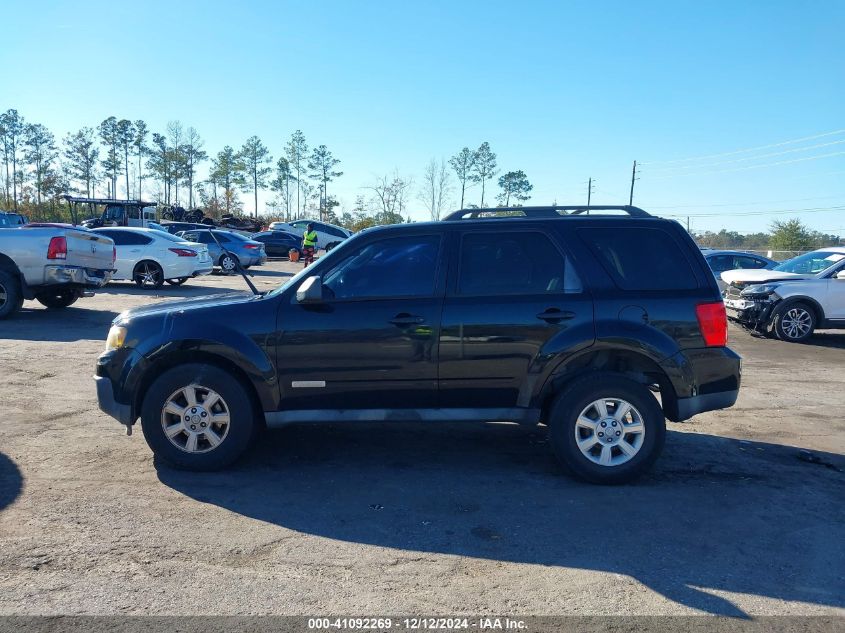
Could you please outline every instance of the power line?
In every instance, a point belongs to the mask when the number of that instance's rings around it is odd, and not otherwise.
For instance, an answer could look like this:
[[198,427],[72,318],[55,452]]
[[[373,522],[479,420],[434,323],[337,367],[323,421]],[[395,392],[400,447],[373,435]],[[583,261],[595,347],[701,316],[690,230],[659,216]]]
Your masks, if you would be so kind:
[[781,146],[845,133],[845,128],[832,131],[771,144],[719,153],[679,159],[662,161],[652,161],[641,163],[641,165],[662,164],[673,164],[735,155],[759,150],[768,149]]
[[845,151],[841,151],[820,155],[770,163],[759,165],[755,165],[733,169],[717,170],[702,172],[689,172],[677,174],[663,175],[654,176],[653,180],[660,180],[683,176],[698,175],[707,175],[737,172],[802,162],[815,160],[845,155]]
[[835,198],[840,198],[842,195],[830,195],[828,196],[821,196],[795,199],[791,199],[772,201],[761,201],[734,203],[727,203],[680,205],[648,206],[649,209],[667,209],[690,208],[701,208],[724,207],[736,206],[765,205],[799,202],[814,200],[819,200]]
[[723,161],[700,165],[691,165],[658,169],[650,173],[658,173],[682,170],[716,167],[723,165],[743,162],[784,155],[798,152],[802,152],[845,143],[845,139],[825,143],[782,151]]
[[693,217],[745,217],[752,216],[773,215],[807,213],[814,213],[832,211],[845,210],[845,205],[838,206],[806,208],[802,209],[786,209],[763,211],[716,212],[708,213],[682,214],[656,214],[662,217],[678,218]]

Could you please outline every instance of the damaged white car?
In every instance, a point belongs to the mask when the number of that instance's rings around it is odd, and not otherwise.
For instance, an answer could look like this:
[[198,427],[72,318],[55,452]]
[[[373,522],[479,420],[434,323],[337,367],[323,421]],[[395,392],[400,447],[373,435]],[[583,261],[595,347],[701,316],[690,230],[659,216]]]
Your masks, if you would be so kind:
[[845,329],[845,247],[826,247],[800,256],[783,263],[771,270],[742,269],[723,272],[721,276],[727,287],[723,295],[728,317],[748,328],[766,334],[772,334],[783,341],[798,342],[806,341],[816,329]]

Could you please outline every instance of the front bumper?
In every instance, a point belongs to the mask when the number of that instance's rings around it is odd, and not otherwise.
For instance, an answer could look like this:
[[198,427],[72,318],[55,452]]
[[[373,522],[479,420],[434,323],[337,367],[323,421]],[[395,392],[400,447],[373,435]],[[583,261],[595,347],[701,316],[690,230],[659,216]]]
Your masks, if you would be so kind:
[[131,405],[117,402],[115,398],[112,383],[109,378],[101,376],[94,376],[96,386],[99,409],[116,420],[121,424],[127,426],[134,424],[134,418]]
[[44,285],[54,286],[55,285],[77,285],[92,288],[100,288],[110,281],[112,276],[113,271],[109,270],[90,269],[81,267],[56,265],[45,266],[44,273]]
[[770,297],[760,299],[730,298],[725,298],[724,301],[728,318],[741,324],[754,328],[759,328],[767,324],[775,303]]

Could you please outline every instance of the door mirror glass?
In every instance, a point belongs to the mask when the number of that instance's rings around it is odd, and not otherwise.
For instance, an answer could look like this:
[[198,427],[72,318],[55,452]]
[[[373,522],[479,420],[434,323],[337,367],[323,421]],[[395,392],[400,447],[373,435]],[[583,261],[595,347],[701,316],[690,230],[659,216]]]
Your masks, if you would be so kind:
[[298,303],[311,304],[323,302],[323,293],[322,280],[320,276],[311,276],[304,281],[297,291],[296,298]]
[[845,269],[841,270],[835,275],[835,277],[836,279],[841,280],[845,280]]

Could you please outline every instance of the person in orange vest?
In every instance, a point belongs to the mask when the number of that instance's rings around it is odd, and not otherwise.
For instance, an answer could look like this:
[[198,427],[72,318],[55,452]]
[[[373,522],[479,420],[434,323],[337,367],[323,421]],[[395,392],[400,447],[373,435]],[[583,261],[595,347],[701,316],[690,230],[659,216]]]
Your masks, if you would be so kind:
[[314,254],[317,247],[317,234],[312,223],[309,223],[303,236],[303,266],[305,267],[314,262]]

